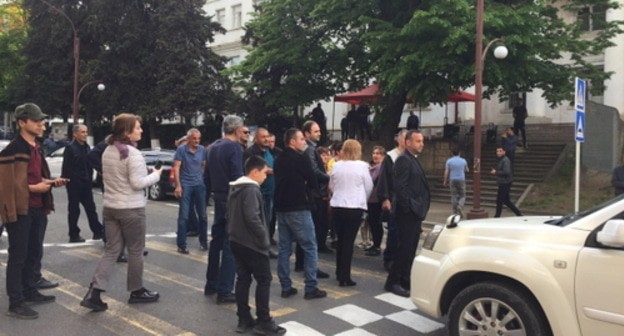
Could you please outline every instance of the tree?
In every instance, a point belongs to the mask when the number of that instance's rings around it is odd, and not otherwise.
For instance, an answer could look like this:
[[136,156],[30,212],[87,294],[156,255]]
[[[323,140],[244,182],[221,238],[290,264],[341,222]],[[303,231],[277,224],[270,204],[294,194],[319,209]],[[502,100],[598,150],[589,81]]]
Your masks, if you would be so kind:
[[[377,122],[382,142],[389,144],[398,124],[407,96],[417,104],[444,103],[451,91],[463,89],[474,85],[475,15],[474,1],[462,0],[443,1],[429,0],[316,0],[303,3],[292,0],[275,0],[262,3],[262,9],[248,25],[248,39],[254,47],[247,59],[238,67],[236,81],[250,97],[259,97],[270,106],[287,106],[306,105],[345,91],[360,88],[374,78],[380,83],[384,96],[380,103],[383,109]],[[575,13],[589,6],[617,7],[616,3],[609,0],[571,0],[564,5],[544,0],[492,0],[486,4],[484,41],[503,36],[510,51],[508,58],[502,62],[488,62],[484,72],[485,98],[496,92],[503,97],[514,92],[543,88],[545,98],[554,105],[572,97],[572,81],[575,76],[587,77],[593,83],[601,83],[608,75],[586,61],[588,56],[599,54],[611,44],[610,38],[621,32],[620,22],[609,22],[591,39],[584,39],[578,22],[565,22],[559,14],[564,11]],[[591,88],[595,94],[603,89],[599,84]],[[570,55],[566,62],[561,55]]]
[[21,6],[21,1],[13,1],[4,4],[0,4],[0,70],[0,104],[0,111],[8,111],[13,109],[16,104],[12,98],[16,80],[21,77],[23,71],[25,60],[22,53],[22,48],[27,36],[26,13]]
[[[88,111],[93,120],[102,120],[122,111],[127,111],[140,114],[153,126],[163,119],[178,116],[193,118],[200,112],[207,113],[224,108],[230,87],[229,81],[220,74],[224,67],[225,59],[217,55],[206,46],[213,40],[214,34],[223,30],[219,25],[206,16],[202,8],[204,0],[120,0],[116,1],[96,0],[86,2],[78,0],[50,0],[52,4],[65,12],[74,23],[81,41],[81,85],[93,80],[102,80],[106,86],[106,92],[98,92],[94,87],[85,88],[80,98],[84,110]],[[49,113],[67,117],[71,105],[73,70],[71,28],[67,21],[58,16],[39,0],[24,0],[31,14],[30,24],[32,32],[25,50],[28,60],[22,95],[36,97]]]

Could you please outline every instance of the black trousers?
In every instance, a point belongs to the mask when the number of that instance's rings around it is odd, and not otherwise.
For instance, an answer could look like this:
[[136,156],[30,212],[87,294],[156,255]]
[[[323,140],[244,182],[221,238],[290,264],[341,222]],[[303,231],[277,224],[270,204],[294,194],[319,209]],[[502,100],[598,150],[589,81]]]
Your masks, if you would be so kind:
[[521,122],[514,122],[514,134],[519,137],[520,132],[522,136],[522,145],[525,149],[527,147],[527,143],[525,126],[525,122],[523,121]]
[[332,208],[332,214],[335,219],[335,228],[337,237],[336,258],[336,276],[338,281],[347,281],[351,280],[351,268],[354,242],[361,224],[363,211],[362,209],[338,208]]
[[502,206],[505,205],[518,216],[522,216],[522,214],[518,208],[513,203],[510,198],[510,189],[512,184],[511,183],[507,184],[499,184],[498,187],[496,203],[496,212],[494,217],[500,217],[502,210]]
[[382,205],[379,201],[379,203],[367,203],[368,211],[368,222],[371,230],[373,245],[376,248],[380,248],[383,237],[382,212]]
[[411,267],[415,256],[422,229],[422,222],[415,220],[413,213],[405,213],[395,212],[398,241],[397,253],[393,253],[393,263],[388,276],[386,283],[388,285],[400,284],[404,287],[409,287]]
[[249,295],[252,278],[252,275],[257,282],[255,295],[256,313],[258,320],[262,322],[271,320],[269,306],[270,290],[270,286],[272,279],[269,256],[258,252],[235,242],[230,241],[230,246],[236,262],[236,268],[237,278],[235,287],[235,293],[237,305],[237,315],[240,321],[254,321],[250,311],[249,302]]
[[94,235],[97,234],[103,234],[103,226],[98,219],[92,192],[92,182],[86,182],[74,181],[67,185],[68,201],[68,214],[69,236],[72,237],[78,237],[80,233],[80,230],[78,226],[78,221],[80,214],[80,204],[82,204],[87,215],[89,226]]
[[47,216],[41,208],[29,208],[28,215],[18,215],[18,222],[8,223],[5,225],[8,235],[9,246],[7,267],[6,274],[6,283],[7,293],[9,297],[10,306],[17,305],[24,301],[24,297],[36,292],[36,273],[40,273],[41,267],[41,259],[43,255],[43,238],[47,224]]

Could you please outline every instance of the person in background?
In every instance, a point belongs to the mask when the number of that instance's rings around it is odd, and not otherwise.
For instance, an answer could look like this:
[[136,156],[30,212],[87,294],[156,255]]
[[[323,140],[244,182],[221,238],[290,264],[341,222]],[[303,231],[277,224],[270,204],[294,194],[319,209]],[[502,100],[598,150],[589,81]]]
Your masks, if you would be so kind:
[[[343,142],[334,142],[330,147],[331,157],[327,164],[327,173],[330,174],[333,169],[335,163],[340,160],[340,152],[342,148]],[[328,238],[330,241],[329,246],[335,249],[337,243],[336,239],[335,224],[335,220],[331,212],[331,206],[328,209]]]
[[128,113],[120,113],[113,121],[113,134],[107,139],[108,146],[102,156],[102,167],[105,190],[103,197],[103,219],[105,224],[106,242],[104,256],[100,259],[88,290],[80,305],[94,311],[104,311],[109,307],[101,298],[101,293],[106,290],[115,262],[125,245],[128,251],[127,288],[131,293],[128,301],[130,304],[156,302],[160,296],[158,292],[147,290],[143,285],[143,252],[145,247],[146,221],[145,207],[146,203],[145,189],[159,181],[162,169],[155,169],[149,174],[144,158],[136,146],[142,135],[141,120],[139,116]]
[[382,211],[381,202],[378,195],[378,184],[381,171],[381,166],[386,152],[384,147],[380,146],[374,146],[372,153],[372,164],[369,170],[373,184],[373,190],[367,202],[368,214],[367,219],[372,235],[372,246],[366,250],[366,256],[377,256],[381,254],[381,243],[383,239]]
[[[269,256],[270,241],[269,240],[264,202],[265,197],[260,187],[266,180],[268,168],[267,164],[261,157],[252,155],[245,162],[245,175],[230,183],[230,190],[227,203],[229,239],[231,247],[236,263],[237,278],[235,291],[237,307],[238,323],[236,331],[241,334],[253,329],[256,334],[265,335],[283,335],[287,330],[277,325],[270,315],[269,301],[270,295],[270,286],[272,279]],[[255,299],[257,320],[252,317],[249,305],[249,294],[252,276],[257,280]]]
[[[271,245],[276,246],[277,242],[275,241],[274,237],[276,230],[276,225],[277,223],[275,210],[273,209],[270,219],[266,219],[269,221],[269,233],[270,237]],[[276,146],[276,138],[274,134],[270,132],[269,139],[269,147],[274,153],[275,157],[278,157],[282,152],[281,148]]]
[[505,205],[517,215],[515,216],[521,216],[523,215],[510,199],[510,191],[513,180],[513,168],[509,159],[506,155],[505,149],[499,145],[496,150],[496,154],[499,160],[496,168],[491,168],[491,174],[496,176],[498,187],[496,203],[496,212],[494,217],[501,217],[502,206]]
[[[186,237],[199,237],[199,221],[197,212],[194,207],[190,207],[189,211],[187,223],[187,232]],[[174,142],[176,149],[184,145],[188,145],[188,135],[184,135],[178,139]]]
[[528,145],[527,144],[526,132],[525,127],[526,127],[525,122],[528,116],[528,112],[526,108],[522,99],[518,99],[516,106],[513,109],[513,113],[514,123],[513,130],[515,135],[518,136],[522,133],[522,146],[526,149]]
[[407,120],[407,125],[406,125],[408,130],[418,130],[419,128],[420,122],[419,118],[415,113],[414,115],[414,111],[410,111],[410,115]]
[[343,144],[340,161],[335,164],[331,173],[329,187],[332,192],[330,203],[335,221],[337,238],[336,259],[336,275],[340,287],[357,285],[351,277],[351,266],[355,239],[360,226],[363,214],[367,209],[367,201],[373,189],[373,184],[367,164],[361,160],[362,152],[360,142],[350,139]]
[[63,155],[62,174],[60,176],[69,180],[66,186],[68,202],[68,211],[69,243],[78,243],[85,242],[84,238],[80,236],[80,230],[78,226],[78,222],[80,214],[80,204],[82,204],[87,215],[89,226],[93,234],[93,240],[101,240],[104,236],[103,227],[98,218],[92,192],[93,171],[88,162],[88,153],[91,147],[86,142],[88,134],[88,130],[85,125],[79,124],[73,126],[73,140],[65,149]]
[[459,150],[455,149],[451,152],[453,156],[446,161],[445,168],[443,186],[450,186],[452,210],[454,214],[457,214],[464,218],[463,208],[465,203],[466,184],[465,173],[469,172],[467,161],[460,156]]
[[624,165],[621,165],[615,168],[614,169],[612,175],[612,185],[614,189],[614,196],[618,196],[624,193]]
[[15,108],[15,118],[19,131],[17,135],[0,153],[0,185],[2,189],[0,196],[0,222],[4,223],[8,236],[8,256],[6,268],[6,289],[9,302],[8,316],[20,319],[36,319],[40,315],[29,306],[33,305],[54,302],[55,296],[42,294],[38,291],[36,275],[41,273],[41,262],[43,255],[43,243],[48,222],[47,215],[54,210],[53,198],[51,188],[65,185],[68,181],[63,178],[51,179],[49,168],[43,156],[42,150],[36,138],[42,136],[45,129],[45,121],[47,117],[38,106],[32,103],[26,103]]
[[501,136],[501,146],[505,149],[506,155],[509,159],[511,164],[513,168],[515,164],[515,156],[516,150],[518,146],[518,139],[514,132],[513,128],[509,127],[505,131]]

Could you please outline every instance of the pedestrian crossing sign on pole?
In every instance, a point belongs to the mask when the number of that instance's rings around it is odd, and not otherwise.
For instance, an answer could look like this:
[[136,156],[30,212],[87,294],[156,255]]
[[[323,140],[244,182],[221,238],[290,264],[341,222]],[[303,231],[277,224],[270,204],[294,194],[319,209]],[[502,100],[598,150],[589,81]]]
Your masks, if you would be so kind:
[[585,113],[580,111],[577,111],[576,117],[575,130],[575,140],[578,142],[584,142],[585,138],[584,136],[585,122]]

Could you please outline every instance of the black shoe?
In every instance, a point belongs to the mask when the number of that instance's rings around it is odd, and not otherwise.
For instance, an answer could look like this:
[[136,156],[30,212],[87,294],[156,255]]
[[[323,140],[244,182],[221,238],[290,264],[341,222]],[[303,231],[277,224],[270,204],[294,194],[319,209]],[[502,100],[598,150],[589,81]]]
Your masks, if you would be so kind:
[[208,250],[208,246],[207,243],[200,243],[200,250],[202,251],[206,251]]
[[320,270],[321,269],[317,269],[317,279],[324,279],[329,278],[329,274]]
[[178,247],[177,252],[181,254],[188,254],[190,253],[188,249],[186,248]]
[[24,303],[20,303],[10,307],[7,313],[7,316],[14,317],[20,319],[24,319],[28,320],[37,319],[39,316],[39,314]]
[[290,289],[286,290],[282,290],[281,295],[282,298],[287,298],[291,296],[296,295],[298,292],[296,288],[291,287]]
[[270,259],[276,259],[278,258],[278,254],[272,251],[269,251],[269,255]]
[[188,231],[186,235],[188,237],[195,237],[199,236],[199,232],[197,231]]
[[351,287],[356,285],[357,283],[351,280],[346,280],[348,281],[339,281],[339,286],[342,287]]
[[375,247],[372,247],[366,251],[365,255],[368,256],[379,256],[381,253],[380,249]]
[[403,297],[410,297],[410,291],[404,288],[400,285],[398,284],[396,284],[388,286],[387,284],[385,287],[386,291],[392,292],[394,294]]
[[327,296],[327,292],[319,289],[317,288],[316,287],[313,291],[305,293],[304,298],[304,299],[309,300],[314,299],[323,298]]
[[35,286],[38,289],[42,290],[54,288],[59,286],[59,283],[55,282],[52,282],[42,277],[37,282]]
[[256,335],[260,335],[273,336],[282,335],[286,333],[286,329],[277,325],[274,320],[270,320],[265,322],[258,322],[253,329],[253,331]]
[[44,295],[40,293],[36,290],[35,292],[27,296],[26,295],[24,300],[26,303],[33,304],[41,304],[50,303],[55,301],[55,296],[49,295]]
[[206,285],[204,289],[204,295],[207,296],[211,296],[217,293],[217,291],[216,289],[212,289],[207,286],[209,285]]
[[250,320],[239,320],[237,325],[236,332],[239,333],[246,333],[251,330],[253,329],[256,324],[254,320],[252,319],[248,319]]
[[[107,303],[103,302],[99,296],[100,290],[94,289],[91,285],[87,293],[83,299],[80,303],[81,306],[90,309],[95,312],[99,312],[104,311],[108,309]],[[96,296],[94,295],[94,291],[98,291]]]
[[160,296],[158,292],[154,291],[150,291],[144,288],[139,289],[141,290],[134,291],[132,292],[128,301],[128,303],[147,303],[154,302],[158,301],[158,300]]
[[128,261],[128,257],[124,254],[120,255],[119,255],[116,261],[116,262],[121,263],[127,263]]
[[223,294],[218,294],[216,300],[217,305],[226,304],[236,303],[236,298],[234,294],[229,294],[221,295]]
[[69,242],[70,243],[81,243],[86,241],[83,237],[79,236],[74,236],[76,237],[70,237]]
[[143,252],[143,256],[147,256],[149,253],[149,251],[148,250],[144,250]]

